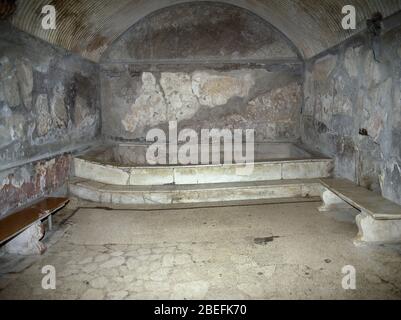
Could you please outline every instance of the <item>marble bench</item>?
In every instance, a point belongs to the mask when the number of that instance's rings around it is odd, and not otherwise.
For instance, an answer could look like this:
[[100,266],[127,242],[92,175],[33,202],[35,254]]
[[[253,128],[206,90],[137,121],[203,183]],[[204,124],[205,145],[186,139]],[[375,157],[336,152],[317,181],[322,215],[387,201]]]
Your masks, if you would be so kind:
[[359,231],[356,241],[369,242],[401,242],[401,207],[395,203],[388,200],[375,193],[357,185],[346,179],[325,178],[319,180],[325,189],[322,195],[323,205],[318,209],[321,211],[328,211],[334,208],[345,207],[349,205],[361,211],[356,217],[356,221]]
[[4,247],[6,252],[20,254],[37,254],[43,253],[46,249],[45,245],[40,241],[44,234],[44,230],[42,225],[42,221],[47,218],[49,225],[49,229],[51,229],[52,220],[51,219],[53,213],[60,209],[68,203],[68,198],[54,197],[48,197],[34,204],[19,210],[5,217],[0,220],[0,244],[5,243]]

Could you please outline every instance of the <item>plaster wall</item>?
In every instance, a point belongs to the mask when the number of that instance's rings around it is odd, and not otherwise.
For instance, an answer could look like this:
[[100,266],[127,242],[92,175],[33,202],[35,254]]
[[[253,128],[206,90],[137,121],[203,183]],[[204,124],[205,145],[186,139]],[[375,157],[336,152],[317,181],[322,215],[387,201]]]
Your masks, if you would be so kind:
[[100,134],[100,107],[98,95],[99,82],[97,65],[65,50],[53,46],[16,29],[6,22],[0,22],[0,204],[0,216],[39,197],[56,191],[63,186],[69,174],[70,154],[94,142]]
[[365,35],[343,43],[339,46],[307,62],[306,67],[304,91],[305,101],[301,122],[302,141],[312,147],[335,158],[335,175],[350,179],[367,188],[382,194],[386,198],[401,204],[401,39],[401,29],[399,28],[388,32],[382,36],[380,47],[382,52],[375,60],[370,40]]
[[302,79],[303,65],[296,50],[286,37],[258,16],[240,8],[218,3],[202,2],[175,6],[160,10],[143,19],[128,30],[107,50],[101,60],[102,133],[108,139],[123,141],[144,141],[149,129],[157,127],[166,130],[169,121],[178,121],[178,129],[189,128],[196,130],[215,128],[256,129],[256,141],[293,141],[299,138],[299,118],[302,102]]

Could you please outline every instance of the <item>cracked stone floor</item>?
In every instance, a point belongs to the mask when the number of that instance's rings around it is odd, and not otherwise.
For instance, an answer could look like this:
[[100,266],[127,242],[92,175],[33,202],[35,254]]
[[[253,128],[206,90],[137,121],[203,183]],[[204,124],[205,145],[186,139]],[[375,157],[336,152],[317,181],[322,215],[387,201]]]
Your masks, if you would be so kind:
[[[357,232],[352,213],[320,213],[317,209],[319,202],[301,202],[284,204],[264,204],[224,207],[143,210],[92,208],[64,209],[55,215],[56,228],[43,239],[49,248],[44,255],[23,257],[3,254],[0,258],[0,299],[365,299],[369,298],[388,299],[401,299],[401,246],[354,246],[353,239]],[[41,268],[46,265],[53,265],[56,270],[56,290],[44,290],[41,286],[42,277]],[[356,290],[344,290],[341,285],[343,275],[341,270],[344,265],[353,265],[356,271]]]

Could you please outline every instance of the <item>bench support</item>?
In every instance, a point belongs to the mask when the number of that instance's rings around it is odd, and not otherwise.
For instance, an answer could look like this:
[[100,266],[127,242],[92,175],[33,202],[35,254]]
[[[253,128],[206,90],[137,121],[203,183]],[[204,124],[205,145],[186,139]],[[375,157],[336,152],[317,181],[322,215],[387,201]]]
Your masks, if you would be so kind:
[[42,254],[46,250],[46,246],[40,241],[44,235],[44,227],[39,220],[32,225],[7,243],[5,246],[5,251],[9,253],[16,254],[26,255],[37,254]]
[[334,210],[339,209],[347,209],[352,207],[334,193],[331,191],[327,189],[326,188],[323,192],[321,198],[322,196],[323,205],[317,209],[321,212],[325,212]]
[[367,213],[362,210],[360,214],[356,216],[356,221],[358,228],[358,234],[356,239],[356,243],[361,242],[378,242],[382,243],[401,242],[401,220],[378,220],[374,219],[371,215]]
[[50,232],[53,228],[53,226],[52,215],[50,214],[47,219],[48,225],[48,229]]

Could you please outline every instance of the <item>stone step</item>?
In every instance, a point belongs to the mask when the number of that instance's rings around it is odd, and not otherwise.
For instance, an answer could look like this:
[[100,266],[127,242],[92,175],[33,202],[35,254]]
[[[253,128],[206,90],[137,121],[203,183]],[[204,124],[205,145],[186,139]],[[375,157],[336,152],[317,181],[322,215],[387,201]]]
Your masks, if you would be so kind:
[[289,179],[306,179],[323,178],[332,177],[333,161],[327,158],[315,159],[284,160],[276,161],[256,162],[251,166],[247,167],[243,164],[194,165],[178,166],[157,166],[127,167],[107,164],[78,157],[74,159],[74,176],[107,184],[132,186],[161,185],[174,184],[178,185],[185,184],[204,184],[215,183],[261,181]]
[[114,204],[152,204],[156,205],[165,204],[194,203],[249,200],[316,197],[321,195],[322,187],[318,179],[306,179],[284,180],[244,182],[226,183],[194,184],[180,185],[130,186],[112,185],[75,177],[70,180],[69,187],[70,193],[82,199],[96,202]]

